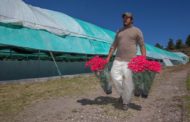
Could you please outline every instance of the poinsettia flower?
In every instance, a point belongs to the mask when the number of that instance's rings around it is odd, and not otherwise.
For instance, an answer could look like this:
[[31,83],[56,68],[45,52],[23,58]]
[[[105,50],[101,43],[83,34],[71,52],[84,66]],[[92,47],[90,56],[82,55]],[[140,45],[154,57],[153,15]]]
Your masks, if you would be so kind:
[[150,61],[146,60],[146,57],[144,56],[138,56],[133,58],[132,58],[128,64],[128,68],[132,70],[132,71],[136,73],[138,72],[151,71],[156,72],[160,72],[161,68],[161,66],[159,62],[154,61]]
[[160,63],[159,63],[155,61],[149,61],[147,67],[148,70],[155,72],[160,72],[161,68],[161,67]]
[[104,59],[98,56],[96,56],[94,57],[88,61],[87,61],[85,65],[87,67],[91,67],[89,68],[93,71],[103,70],[106,64],[107,64],[107,60]]

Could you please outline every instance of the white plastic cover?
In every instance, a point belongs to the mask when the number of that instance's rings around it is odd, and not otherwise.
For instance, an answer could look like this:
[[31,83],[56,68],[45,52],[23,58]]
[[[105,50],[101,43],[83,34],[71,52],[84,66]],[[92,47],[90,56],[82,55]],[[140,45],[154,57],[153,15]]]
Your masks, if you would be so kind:
[[60,35],[69,35],[67,34],[85,36],[86,34],[78,23],[71,17],[62,13],[57,12],[44,9],[38,7],[34,7],[25,3],[21,0],[0,0],[0,22],[7,23],[11,23],[19,25],[23,25],[23,26],[35,29],[44,29],[50,32]]

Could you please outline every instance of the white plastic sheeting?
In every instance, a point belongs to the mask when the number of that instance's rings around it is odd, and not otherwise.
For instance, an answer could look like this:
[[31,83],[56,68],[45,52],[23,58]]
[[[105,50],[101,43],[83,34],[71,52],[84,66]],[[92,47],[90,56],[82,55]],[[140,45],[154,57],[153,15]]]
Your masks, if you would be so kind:
[[[27,4],[21,0],[0,0],[0,22],[13,24],[20,25],[34,29],[43,29],[53,33],[57,35],[67,35],[72,36],[83,37],[96,40],[108,40],[108,43],[113,38],[102,29],[92,24],[85,22],[80,21],[65,14],[58,12],[37,7],[32,6]],[[97,30],[95,36],[90,35],[87,31],[86,32],[82,26],[86,26],[87,23],[88,25],[89,31],[92,27],[94,29],[93,31]],[[98,33],[102,33],[100,34],[98,36]]]
[[[1,4],[0,5],[0,21],[6,23],[13,23],[26,26],[27,27],[37,29],[44,29],[57,34],[62,35],[66,34],[67,36],[71,30],[67,30],[67,27],[65,26],[69,26],[63,23],[65,22],[60,23],[60,21],[50,16],[54,16],[54,14],[48,13],[48,10],[43,9],[29,5],[25,4],[22,0],[14,0],[14,3],[13,0],[0,0]],[[72,32],[75,33],[85,34],[80,27],[81,26],[77,23],[70,17],[66,15],[64,15],[68,17],[63,18],[66,19],[68,19],[64,21],[69,21],[72,26],[69,28],[76,28],[72,30]]]

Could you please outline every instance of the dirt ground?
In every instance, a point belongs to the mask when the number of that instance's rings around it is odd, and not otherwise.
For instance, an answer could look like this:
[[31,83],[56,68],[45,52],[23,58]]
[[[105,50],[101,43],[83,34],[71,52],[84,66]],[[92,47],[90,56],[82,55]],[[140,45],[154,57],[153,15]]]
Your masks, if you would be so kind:
[[88,95],[78,96],[53,98],[46,100],[36,102],[28,106],[22,111],[11,121],[18,122],[79,122],[185,122],[184,115],[183,106],[183,102],[182,97],[187,93],[185,85],[185,82],[189,68],[182,66],[164,69],[161,73],[157,74],[153,84],[151,88],[151,91],[148,98],[143,98],[133,97],[131,105],[128,111],[123,111],[118,101],[118,97],[119,97],[116,93],[114,89],[112,95],[107,95],[103,92],[101,88],[98,88],[96,92],[88,91],[89,93]]

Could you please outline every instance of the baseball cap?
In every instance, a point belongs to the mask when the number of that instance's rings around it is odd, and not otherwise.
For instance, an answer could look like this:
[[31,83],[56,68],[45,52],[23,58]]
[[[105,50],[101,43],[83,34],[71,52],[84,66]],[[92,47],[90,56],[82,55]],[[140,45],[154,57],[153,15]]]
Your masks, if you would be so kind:
[[126,16],[129,17],[133,18],[133,17],[132,13],[128,12],[126,12],[122,14],[122,18]]

